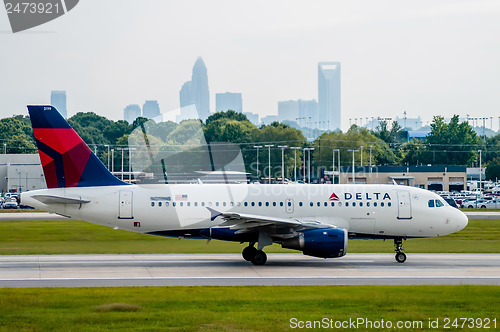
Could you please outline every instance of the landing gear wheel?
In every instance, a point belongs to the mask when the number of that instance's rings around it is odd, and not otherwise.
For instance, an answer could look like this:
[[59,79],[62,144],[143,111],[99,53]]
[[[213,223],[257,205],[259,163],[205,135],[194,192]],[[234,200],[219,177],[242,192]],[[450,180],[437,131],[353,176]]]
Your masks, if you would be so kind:
[[404,250],[403,245],[406,238],[395,238],[394,240],[394,244],[396,253],[395,258],[398,263],[404,263],[406,260],[406,256],[402,251]]
[[395,258],[398,263],[404,263],[406,260],[406,255],[404,253],[400,252],[398,252],[397,254],[396,252]]
[[252,260],[255,255],[257,251],[258,250],[254,247],[252,246],[248,246],[243,249],[242,254],[243,258],[247,261],[252,261]]
[[263,265],[265,264],[267,260],[267,256],[263,251],[259,250],[258,249],[255,253],[255,254],[251,261],[254,265]]

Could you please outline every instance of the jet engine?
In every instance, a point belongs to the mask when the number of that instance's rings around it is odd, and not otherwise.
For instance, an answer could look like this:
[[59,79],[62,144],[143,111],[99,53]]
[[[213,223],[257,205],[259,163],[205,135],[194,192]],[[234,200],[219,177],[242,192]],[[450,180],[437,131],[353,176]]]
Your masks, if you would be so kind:
[[283,248],[293,249],[303,251],[303,254],[316,257],[327,258],[341,257],[345,255],[347,251],[348,233],[345,229],[329,228],[322,229],[314,229],[306,230],[300,233],[299,236],[292,238],[283,240],[281,244]]

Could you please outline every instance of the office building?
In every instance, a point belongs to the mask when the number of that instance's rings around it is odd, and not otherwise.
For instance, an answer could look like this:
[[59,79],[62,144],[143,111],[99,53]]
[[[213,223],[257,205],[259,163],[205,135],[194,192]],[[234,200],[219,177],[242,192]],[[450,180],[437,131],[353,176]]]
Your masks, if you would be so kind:
[[265,125],[269,125],[274,122],[277,121],[279,121],[279,117],[275,115],[271,115],[269,116],[268,116],[261,118],[261,123]]
[[143,117],[150,119],[154,118],[160,115],[160,110],[158,102],[155,100],[148,100],[144,103],[143,108]]
[[139,105],[135,104],[133,104],[126,106],[124,109],[124,120],[131,124],[133,123],[135,119],[141,116],[141,109]]
[[327,128],[327,124],[324,120],[321,124],[318,114],[318,105],[317,101],[313,99],[314,100],[298,100],[298,118],[297,122],[300,127],[308,128],[313,129]]
[[191,81],[189,81],[184,83],[179,93],[180,101],[180,106],[181,108],[194,104],[194,101],[192,100],[191,99],[190,89],[191,85]]
[[207,69],[201,57],[198,57],[193,68],[192,73],[191,81],[186,82],[182,87],[179,94],[181,108],[193,104],[196,106],[196,110],[201,120],[205,121],[210,114],[209,103],[209,95],[208,80]]
[[250,112],[244,112],[243,114],[245,115],[250,122],[257,126],[259,123],[259,114],[254,113]]
[[318,111],[320,125],[318,129],[327,130],[336,130],[341,128],[341,66],[340,62],[320,62],[318,65]]
[[242,113],[242,97],[241,93],[234,93],[227,92],[223,93],[216,93],[216,112],[225,112],[229,110],[232,110],[239,113]]
[[51,91],[51,105],[55,107],[62,116],[66,119],[67,119],[67,108],[66,95],[66,91]]
[[299,114],[299,102],[294,100],[291,100],[287,101],[278,101],[278,118],[280,122],[287,121],[291,121],[298,122]]

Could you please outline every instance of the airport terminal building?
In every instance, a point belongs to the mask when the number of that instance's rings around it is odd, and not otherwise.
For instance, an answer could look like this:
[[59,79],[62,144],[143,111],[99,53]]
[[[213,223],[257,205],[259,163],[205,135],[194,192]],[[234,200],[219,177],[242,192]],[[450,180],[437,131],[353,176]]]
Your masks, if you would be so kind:
[[0,192],[22,192],[30,190],[42,189],[46,188],[45,180],[39,156],[38,154],[0,154]]
[[[404,185],[437,191],[460,191],[466,189],[467,181],[467,170],[466,166],[375,166],[367,167],[355,167],[354,182],[361,184],[386,184],[395,182],[400,185]],[[340,183],[344,184],[353,183],[352,167],[341,167],[341,172],[336,172],[336,179],[340,178]]]

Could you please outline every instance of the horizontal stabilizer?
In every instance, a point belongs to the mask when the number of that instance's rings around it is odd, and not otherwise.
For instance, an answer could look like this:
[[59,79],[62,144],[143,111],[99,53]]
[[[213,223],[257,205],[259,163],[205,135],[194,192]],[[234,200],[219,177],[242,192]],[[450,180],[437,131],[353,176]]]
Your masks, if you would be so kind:
[[88,200],[83,200],[80,198],[71,198],[58,196],[48,195],[34,195],[31,197],[43,203],[48,205],[51,204],[83,204],[91,202]]

